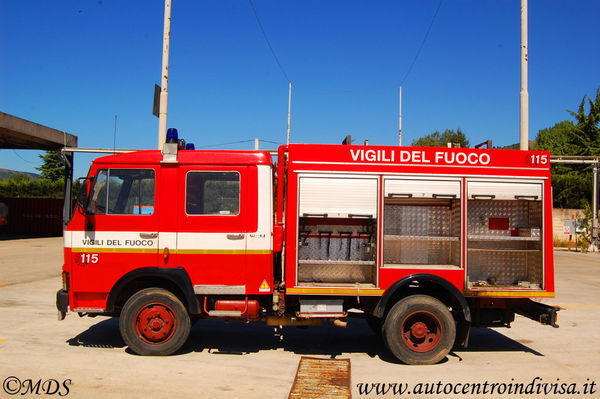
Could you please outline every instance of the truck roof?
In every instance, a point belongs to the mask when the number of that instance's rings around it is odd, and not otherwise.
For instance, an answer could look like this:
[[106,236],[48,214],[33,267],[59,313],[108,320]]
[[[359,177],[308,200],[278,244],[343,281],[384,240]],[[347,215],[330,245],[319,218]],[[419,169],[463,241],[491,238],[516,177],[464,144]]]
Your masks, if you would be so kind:
[[[254,151],[246,150],[242,151],[226,150],[180,150],[178,153],[178,163],[183,165],[187,164],[234,165],[272,165],[273,163],[270,153],[265,151]],[[133,152],[105,156],[95,159],[93,163],[124,164],[157,164],[161,162],[163,158],[160,150],[142,150]]]

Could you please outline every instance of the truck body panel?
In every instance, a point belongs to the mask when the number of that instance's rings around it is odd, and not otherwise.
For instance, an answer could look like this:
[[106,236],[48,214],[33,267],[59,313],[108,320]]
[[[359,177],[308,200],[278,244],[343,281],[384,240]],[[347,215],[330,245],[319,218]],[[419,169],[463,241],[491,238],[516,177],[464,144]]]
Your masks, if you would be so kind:
[[[290,145],[288,151],[289,156],[286,213],[286,276],[287,292],[296,294],[353,295],[380,295],[396,281],[408,275],[425,272],[445,278],[467,296],[542,297],[554,295],[549,154],[541,152],[526,151],[426,148]],[[344,257],[337,253],[319,253],[318,246],[340,247],[344,251],[354,238],[361,245],[360,233],[371,234],[371,242],[377,249],[369,264],[356,264],[355,255],[349,252]],[[368,278],[335,279],[335,267],[360,275],[360,268],[371,268]],[[341,214],[333,215],[331,210],[334,203],[340,203]],[[353,203],[351,196],[358,189],[362,195]],[[377,226],[373,232],[366,231],[368,222]],[[318,187],[328,187],[319,200]],[[316,248],[316,253],[307,255],[306,247]],[[315,275],[311,282],[302,273]],[[507,263],[515,264],[514,270],[507,270]],[[489,262],[494,258],[505,257],[494,264]],[[336,186],[348,188],[347,195]],[[497,273],[507,274],[498,281]],[[289,244],[300,241],[300,247]],[[373,182],[370,186],[359,180]],[[343,231],[353,232],[344,236]]]

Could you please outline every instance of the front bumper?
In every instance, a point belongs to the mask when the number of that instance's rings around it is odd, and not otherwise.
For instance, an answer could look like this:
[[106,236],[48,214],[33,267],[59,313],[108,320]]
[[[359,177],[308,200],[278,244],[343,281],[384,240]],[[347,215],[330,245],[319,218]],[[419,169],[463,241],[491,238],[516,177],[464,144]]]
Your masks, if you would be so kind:
[[59,320],[63,320],[65,317],[68,310],[69,300],[68,291],[66,291],[62,289],[61,289],[57,291],[56,304],[58,311],[58,316]]

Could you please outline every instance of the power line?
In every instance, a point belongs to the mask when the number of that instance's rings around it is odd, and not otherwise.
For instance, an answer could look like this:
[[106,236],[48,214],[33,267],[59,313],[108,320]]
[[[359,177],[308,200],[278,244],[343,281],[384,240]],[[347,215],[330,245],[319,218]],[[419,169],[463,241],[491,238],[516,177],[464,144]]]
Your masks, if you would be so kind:
[[229,145],[246,143],[250,142],[254,142],[254,140],[244,140],[242,141],[231,142],[225,143],[216,144],[201,146],[196,147],[199,148],[205,148],[214,147],[225,146]]
[[429,35],[437,16],[443,2],[443,0],[440,0],[431,21],[429,26],[419,48],[409,68],[400,83],[400,86],[402,86],[406,80],[408,76],[412,70],[420,54]]
[[[204,148],[217,147],[230,145],[248,143],[256,141],[253,139],[249,139],[251,140],[245,140],[232,142],[216,144],[206,145],[202,146],[198,146],[195,148]],[[267,140],[259,139],[260,142],[274,144],[278,145],[283,144],[280,142],[271,141]]]
[[[427,30],[413,59],[407,71],[401,81],[400,86],[404,84],[414,67],[419,56],[422,51],[443,3],[443,0],[440,0],[433,15]],[[381,91],[398,87],[397,85],[391,86],[381,86],[362,89],[350,89],[326,88],[308,84],[298,83],[296,81],[295,85],[315,90],[330,92],[344,92],[348,93],[370,91]],[[285,70],[279,60],[269,40],[252,0],[248,0],[255,16],[257,22],[274,59],[285,78],[289,82],[291,82]]]
[[17,157],[18,157],[25,162],[30,163],[28,164],[39,165],[41,163],[40,161],[36,162],[29,161],[20,156],[17,151],[13,149],[13,151]]
[[248,0],[255,16],[257,22],[262,32],[264,38],[276,62],[285,78],[288,82],[288,83],[291,82],[287,74],[279,60],[270,42],[264,29],[260,19],[253,3],[252,0]]
[[278,142],[276,142],[267,140],[259,139],[260,142],[268,143],[273,144],[280,145],[284,143]]

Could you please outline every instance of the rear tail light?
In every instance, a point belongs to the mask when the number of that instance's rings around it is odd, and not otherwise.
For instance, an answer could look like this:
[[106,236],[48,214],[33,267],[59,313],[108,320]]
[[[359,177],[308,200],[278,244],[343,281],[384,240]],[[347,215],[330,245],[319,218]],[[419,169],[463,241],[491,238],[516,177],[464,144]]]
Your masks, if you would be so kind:
[[62,278],[63,290],[65,291],[69,291],[69,276],[68,272],[64,271],[62,273]]

